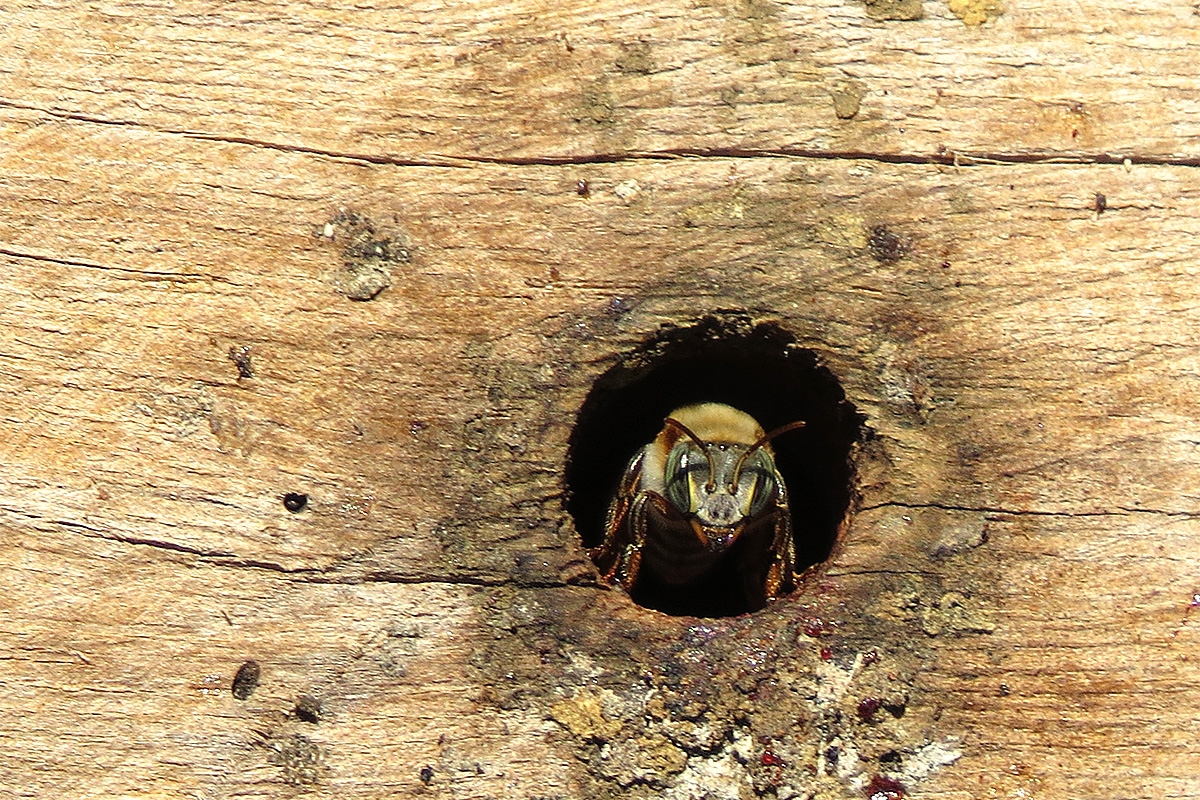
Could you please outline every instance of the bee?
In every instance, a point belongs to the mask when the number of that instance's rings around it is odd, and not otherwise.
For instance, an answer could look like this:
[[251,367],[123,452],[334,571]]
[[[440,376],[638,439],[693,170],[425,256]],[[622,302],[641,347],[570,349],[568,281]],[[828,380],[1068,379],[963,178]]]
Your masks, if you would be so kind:
[[766,433],[752,416],[725,404],[705,403],[678,408],[666,418],[661,432],[629,461],[608,509],[602,543],[589,552],[606,582],[623,588],[640,604],[672,613],[723,616],[757,610],[795,586],[793,536],[785,484],[776,467],[770,443],[773,438],[805,425],[798,421]]

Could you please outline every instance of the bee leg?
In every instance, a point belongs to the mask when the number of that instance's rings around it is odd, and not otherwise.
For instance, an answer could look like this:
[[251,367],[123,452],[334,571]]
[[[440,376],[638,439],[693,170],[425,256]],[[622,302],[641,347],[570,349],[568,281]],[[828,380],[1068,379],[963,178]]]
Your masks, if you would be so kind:
[[624,558],[624,548],[613,531],[619,531],[621,527],[610,527],[601,545],[591,549],[588,553],[600,570],[602,581],[612,584]]
[[615,581],[627,591],[631,589],[639,574],[642,551],[648,530],[647,515],[647,505],[654,496],[650,493],[643,492],[638,495],[631,505],[625,519],[629,541],[623,550],[620,558],[614,569]]
[[[609,584],[622,583],[623,579],[619,577],[630,571],[627,565],[631,560],[640,561],[640,542],[636,544],[637,554],[636,560],[630,548],[634,546],[632,540],[631,514],[638,497],[637,487],[640,482],[643,453],[639,452],[628,464],[615,494],[609,505],[605,520],[603,541],[588,552],[599,570],[603,581]],[[635,562],[633,572],[636,578],[637,566]]]
[[765,581],[765,594],[768,601],[775,599],[780,593],[794,590],[794,543],[790,515],[786,507],[776,509],[775,518],[775,532],[773,548],[774,556]]
[[636,580],[640,569],[641,553],[641,546],[634,544],[630,544],[624,550],[612,581],[627,591],[629,591]]
[[765,595],[768,600],[774,599],[778,596],[781,584],[782,568],[777,557],[769,569],[766,580],[765,587]]

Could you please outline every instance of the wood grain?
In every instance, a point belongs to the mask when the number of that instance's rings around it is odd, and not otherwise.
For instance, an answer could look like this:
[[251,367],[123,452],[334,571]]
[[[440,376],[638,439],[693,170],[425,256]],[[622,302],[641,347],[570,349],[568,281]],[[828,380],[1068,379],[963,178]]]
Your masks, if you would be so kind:
[[[1189,3],[1044,3],[924,2],[922,20],[903,22],[872,19],[856,1],[787,4],[764,0],[707,0],[703,2],[552,4],[529,0],[497,6],[489,2],[377,3],[220,3],[192,0],[167,5],[68,3],[56,8],[21,6],[10,15],[0,54],[6,106],[45,110],[61,117],[279,147],[421,163],[473,159],[585,159],[598,154],[739,150],[885,154],[904,157],[1112,157],[1170,161],[1196,159],[1200,114],[1195,107],[1195,9]],[[983,27],[962,21],[990,15]]]
[[[180,4],[18,6],[0,37],[0,392],[0,567],[7,590],[0,601],[0,792],[7,796],[670,797],[865,797],[881,775],[918,797],[1200,797],[1196,655],[1200,456],[1195,443],[1200,291],[1196,279],[1191,6],[1014,6],[978,28],[931,1],[919,21],[872,20],[861,4],[806,6],[754,3],[661,6]],[[662,617],[598,586],[564,503],[563,468],[574,419],[595,379],[662,329],[718,312],[734,327],[774,322],[822,360],[866,421],[855,451],[857,501],[832,559],[796,594],[751,617],[717,620]],[[839,80],[866,86],[857,115],[840,120],[828,87]],[[243,701],[229,687],[246,659],[262,664],[261,685]],[[388,284],[368,302],[346,297],[366,279]],[[316,723],[296,714],[302,695],[321,703]],[[284,493],[307,493],[305,510],[285,510]]]

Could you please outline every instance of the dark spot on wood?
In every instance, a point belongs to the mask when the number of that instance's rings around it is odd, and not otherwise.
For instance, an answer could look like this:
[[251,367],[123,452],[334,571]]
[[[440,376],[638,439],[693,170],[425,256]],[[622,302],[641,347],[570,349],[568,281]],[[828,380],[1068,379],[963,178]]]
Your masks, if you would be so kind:
[[856,709],[856,713],[859,719],[865,723],[869,723],[873,721],[876,713],[881,706],[881,701],[877,698],[869,697],[861,700],[858,704]]
[[321,713],[321,704],[318,699],[310,695],[301,695],[297,700],[293,710],[293,713],[296,718],[307,723],[316,724],[320,721]]
[[238,669],[233,680],[231,690],[234,697],[239,700],[245,700],[251,696],[259,684],[261,672],[260,666],[255,660],[247,660]]
[[621,316],[633,310],[634,304],[631,299],[623,297],[612,297],[605,308],[606,312],[614,316]]
[[434,769],[429,765],[424,765],[420,771],[419,776],[422,783],[428,785],[432,782],[434,775]]
[[283,503],[285,508],[290,512],[297,513],[303,510],[308,505],[308,495],[301,493],[288,493],[283,496]]
[[871,230],[868,242],[868,248],[873,258],[882,263],[889,263],[897,261],[904,257],[908,252],[908,245],[900,236],[893,232],[885,225],[876,225]]
[[580,179],[576,182],[575,189],[576,194],[582,197],[590,197],[590,187],[589,182],[585,179]]
[[924,15],[922,0],[863,0],[866,12],[871,19],[880,20],[920,20]]
[[903,785],[894,779],[876,774],[864,789],[865,793],[870,800],[902,800],[906,795]]
[[251,358],[251,348],[247,345],[240,346],[230,346],[228,353],[230,360],[234,363],[237,368],[239,378],[252,378],[254,374]]
[[889,750],[880,755],[879,760],[881,763],[894,764],[900,764],[902,760],[901,754],[895,750]]
[[1102,193],[1096,193],[1094,199],[1094,207],[1097,214],[1103,214],[1107,208],[1107,197]]
[[621,46],[622,51],[616,62],[616,66],[622,73],[631,74],[651,74],[655,69],[655,64],[652,56],[650,44],[645,42],[638,42]]
[[962,465],[967,466],[974,464],[984,457],[984,449],[976,442],[961,442],[956,445],[956,453],[959,461]]
[[376,259],[393,263],[406,262],[411,260],[411,255],[404,237],[393,232],[391,236],[381,231],[373,220],[364,215],[353,212],[342,212],[334,218],[333,223],[340,228],[343,241],[342,256],[349,260],[359,260]]
[[803,621],[803,631],[805,635],[813,638],[828,635],[831,631],[824,621],[818,618],[811,618]]

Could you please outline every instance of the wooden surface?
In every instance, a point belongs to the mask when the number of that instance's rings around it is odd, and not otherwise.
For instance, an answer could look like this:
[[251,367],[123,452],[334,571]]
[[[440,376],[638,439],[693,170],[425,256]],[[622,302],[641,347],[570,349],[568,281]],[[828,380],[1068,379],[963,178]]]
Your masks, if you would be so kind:
[[[7,7],[0,39],[0,389],[5,397],[0,435],[0,794],[15,797],[865,797],[900,784],[911,798],[1200,798],[1200,463],[1196,398],[1200,389],[1196,70],[1199,19],[1191,3],[926,3],[914,6],[717,0],[690,4],[33,3]],[[720,309],[735,326],[777,322],[837,376],[868,430],[855,449],[858,500],[833,557],[800,592],[746,618],[665,618],[598,586],[562,499],[568,436],[593,381],[666,325],[688,325]],[[261,664],[260,685],[243,701],[229,689],[247,659]],[[285,511],[284,493],[307,493],[305,510]]]

